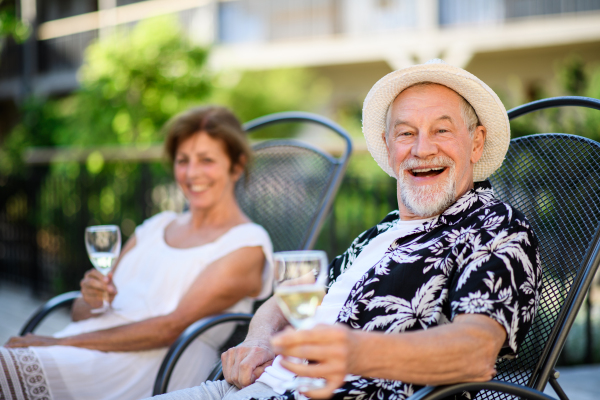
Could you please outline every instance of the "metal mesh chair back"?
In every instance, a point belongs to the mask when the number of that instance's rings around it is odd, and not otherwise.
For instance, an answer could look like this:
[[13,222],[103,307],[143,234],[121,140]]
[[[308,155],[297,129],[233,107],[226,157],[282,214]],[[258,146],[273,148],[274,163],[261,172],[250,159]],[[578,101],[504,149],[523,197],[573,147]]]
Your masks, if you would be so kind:
[[[513,139],[502,167],[490,177],[496,196],[525,214],[539,239],[541,263],[543,270],[543,288],[537,315],[516,359],[501,361],[498,366],[498,379],[532,387],[548,352],[561,325],[559,319],[569,292],[574,286],[575,278],[582,268],[585,257],[591,245],[600,222],[600,144],[578,136],[562,134],[540,134]],[[496,399],[513,398],[509,395],[484,391],[479,393],[477,399]]]
[[335,159],[317,150],[299,142],[289,141],[272,141],[255,145],[254,150],[254,158],[250,167],[248,179],[241,178],[236,189],[237,198],[241,208],[253,221],[261,225],[269,232],[275,251],[304,249],[307,245],[308,236],[312,230],[311,228],[322,207],[338,165]]
[[263,226],[270,235],[275,251],[311,249],[337,192],[347,166],[352,149],[350,137],[344,129],[328,119],[315,114],[300,112],[282,112],[258,118],[245,124],[244,128],[249,132],[279,124],[299,123],[310,124],[326,128],[328,133],[341,139],[344,143],[343,149],[339,158],[335,158],[308,144],[295,140],[272,140],[253,145],[254,153],[248,176],[240,179],[236,188],[236,195],[241,208],[253,221]]

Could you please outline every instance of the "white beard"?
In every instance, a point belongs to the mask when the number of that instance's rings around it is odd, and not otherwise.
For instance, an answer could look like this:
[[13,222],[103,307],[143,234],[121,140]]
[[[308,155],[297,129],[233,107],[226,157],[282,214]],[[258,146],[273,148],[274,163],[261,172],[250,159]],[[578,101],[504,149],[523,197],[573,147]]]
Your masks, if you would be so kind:
[[[399,177],[398,182],[398,189],[401,201],[408,210],[415,215],[423,218],[439,215],[455,202],[456,198],[456,174],[454,161],[447,157],[435,157],[434,159],[421,161],[416,159],[406,160],[400,167],[398,173]],[[418,186],[414,186],[408,183],[406,177],[404,170],[417,168],[425,164],[450,167],[449,172],[446,179],[434,185]]]

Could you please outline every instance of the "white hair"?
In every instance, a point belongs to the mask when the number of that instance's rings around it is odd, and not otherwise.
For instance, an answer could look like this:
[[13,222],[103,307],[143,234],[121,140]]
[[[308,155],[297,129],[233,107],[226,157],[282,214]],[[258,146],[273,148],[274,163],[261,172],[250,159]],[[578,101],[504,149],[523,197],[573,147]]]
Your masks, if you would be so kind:
[[[411,158],[403,162],[399,167],[397,184],[398,194],[403,205],[412,213],[417,216],[425,218],[441,214],[445,210],[456,201],[456,175],[455,164],[453,160],[446,156],[437,156],[433,158],[426,160]],[[448,167],[449,169],[446,179],[434,185],[414,186],[410,184],[404,171],[413,169],[433,164],[437,166]]]
[[[474,109],[468,101],[462,96],[453,90],[459,97],[461,116],[472,139],[473,137],[477,126],[482,125]],[[386,123],[385,138],[387,139],[390,129],[392,106],[395,100],[402,92],[400,92],[389,105],[386,115]],[[425,82],[419,82],[409,86],[402,91],[415,87],[427,87],[432,85],[447,86],[436,83],[427,81]]]

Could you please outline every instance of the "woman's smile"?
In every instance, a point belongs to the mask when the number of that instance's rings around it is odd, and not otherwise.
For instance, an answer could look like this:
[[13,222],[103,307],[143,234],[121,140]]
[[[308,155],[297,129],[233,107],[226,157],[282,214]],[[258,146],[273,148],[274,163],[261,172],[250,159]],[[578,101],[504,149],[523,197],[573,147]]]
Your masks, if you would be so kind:
[[207,184],[196,184],[192,185],[188,185],[189,188],[192,193],[200,193],[205,191],[211,187]]

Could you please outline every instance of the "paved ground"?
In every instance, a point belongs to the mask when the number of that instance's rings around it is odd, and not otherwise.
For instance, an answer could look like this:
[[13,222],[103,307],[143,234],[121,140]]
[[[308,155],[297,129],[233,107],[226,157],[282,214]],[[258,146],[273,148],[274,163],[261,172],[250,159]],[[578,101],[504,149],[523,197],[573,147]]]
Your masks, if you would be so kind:
[[[600,400],[600,365],[594,365],[592,366],[562,367],[558,369],[560,376],[558,380],[560,385],[568,396],[570,400]],[[558,398],[549,384],[544,392],[554,397]]]
[[[12,284],[8,284],[0,281],[0,344],[4,344],[10,337],[16,335],[28,318],[43,302],[33,297],[29,289]],[[567,367],[559,368],[560,375],[559,382],[571,400],[600,400],[600,365],[589,366]],[[49,334],[58,330],[67,324],[70,319],[66,311],[56,313],[40,326],[37,333],[44,334]],[[558,398],[548,384],[546,393],[556,398]]]
[[[33,313],[44,302],[32,296],[31,289],[0,281],[0,345],[4,344],[11,336],[15,336]],[[50,334],[59,330],[63,327],[70,321],[70,317],[66,311],[59,310],[41,324],[36,333],[43,334]]]

